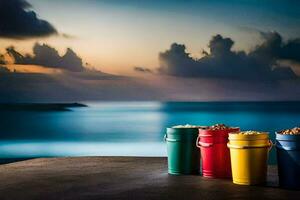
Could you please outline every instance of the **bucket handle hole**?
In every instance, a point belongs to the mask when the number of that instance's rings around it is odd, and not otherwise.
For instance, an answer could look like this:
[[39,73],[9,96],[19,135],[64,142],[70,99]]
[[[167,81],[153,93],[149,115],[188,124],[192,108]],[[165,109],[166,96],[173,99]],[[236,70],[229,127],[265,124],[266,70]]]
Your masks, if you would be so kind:
[[200,139],[200,137],[198,136],[196,141],[196,145],[198,148],[205,147],[203,148],[207,147],[205,148],[213,146],[213,143],[204,143],[199,141]]

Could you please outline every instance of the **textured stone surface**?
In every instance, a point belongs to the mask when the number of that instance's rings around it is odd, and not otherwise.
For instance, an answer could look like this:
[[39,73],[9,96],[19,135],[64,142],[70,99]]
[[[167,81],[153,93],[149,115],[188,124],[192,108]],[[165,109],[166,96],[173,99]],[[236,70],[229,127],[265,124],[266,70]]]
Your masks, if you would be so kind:
[[27,199],[112,199],[196,199],[259,199],[298,199],[300,195],[300,191],[293,191],[281,189],[277,187],[277,176],[276,167],[269,167],[269,173],[267,186],[243,186],[235,185],[229,180],[219,180],[207,179],[200,176],[172,176],[167,174],[167,163],[166,158],[143,158],[121,157],[82,157],[78,158],[58,158],[36,159],[7,164],[0,165],[0,200]]

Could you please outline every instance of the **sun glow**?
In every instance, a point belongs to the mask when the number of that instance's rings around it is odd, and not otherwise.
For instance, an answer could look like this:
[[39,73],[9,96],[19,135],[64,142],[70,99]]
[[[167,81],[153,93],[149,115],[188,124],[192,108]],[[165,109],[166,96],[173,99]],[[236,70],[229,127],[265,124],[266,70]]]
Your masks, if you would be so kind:
[[5,66],[12,72],[25,73],[33,73],[50,74],[55,74],[62,73],[62,71],[61,69],[49,68],[41,66],[35,65],[20,65],[10,64]]

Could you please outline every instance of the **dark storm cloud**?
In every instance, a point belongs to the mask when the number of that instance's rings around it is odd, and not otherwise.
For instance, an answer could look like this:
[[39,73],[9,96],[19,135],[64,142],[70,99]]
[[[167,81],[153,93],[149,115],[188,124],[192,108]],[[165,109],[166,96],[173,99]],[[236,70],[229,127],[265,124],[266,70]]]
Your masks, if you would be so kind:
[[0,0],[0,37],[11,38],[21,39],[35,37],[41,37],[48,36],[53,34],[57,34],[57,30],[48,22],[44,20],[38,18],[36,13],[34,11],[30,10],[31,6],[26,0]]
[[6,64],[5,61],[4,56],[1,54],[0,53],[0,74],[3,73],[11,72],[9,70],[9,69],[4,66],[1,66],[1,65],[5,65]]
[[1,53],[0,55],[0,64],[5,64],[5,60],[3,55]]
[[41,44],[36,43],[33,48],[33,51],[34,55],[32,56],[27,54],[25,56],[20,53],[16,51],[14,47],[10,47],[6,49],[8,54],[14,59],[16,65],[17,64],[23,64],[40,65],[45,67],[56,68],[72,71],[77,72],[84,71],[85,67],[83,66],[83,62],[82,60],[72,49],[68,48],[66,52],[63,56],[60,56],[57,50],[56,49],[45,44],[39,45]]
[[261,33],[262,37],[266,40],[265,41],[262,45],[256,47],[256,48],[252,53],[252,54],[265,56],[270,59],[285,59],[300,63],[300,38],[293,39],[286,42],[284,42],[282,36],[276,32],[273,32],[269,33]]
[[0,74],[3,73],[9,73],[10,72],[9,69],[3,66],[0,66]]
[[258,45],[248,53],[244,51],[233,51],[232,48],[235,42],[230,38],[225,38],[220,35],[213,36],[208,45],[211,53],[203,52],[204,57],[197,59],[191,57],[186,51],[185,45],[174,43],[169,50],[159,54],[160,66],[159,73],[177,76],[190,77],[217,78],[260,80],[269,80],[292,79],[297,78],[297,76],[291,68],[285,66],[281,66],[276,62],[283,59],[290,60],[296,62],[300,62],[300,51],[299,39],[283,42],[282,38],[277,32],[272,32],[270,33],[264,33],[263,38],[264,40],[262,44]]
[[153,73],[151,69],[143,67],[136,66],[138,67],[134,67],[134,70],[138,72],[147,73]]

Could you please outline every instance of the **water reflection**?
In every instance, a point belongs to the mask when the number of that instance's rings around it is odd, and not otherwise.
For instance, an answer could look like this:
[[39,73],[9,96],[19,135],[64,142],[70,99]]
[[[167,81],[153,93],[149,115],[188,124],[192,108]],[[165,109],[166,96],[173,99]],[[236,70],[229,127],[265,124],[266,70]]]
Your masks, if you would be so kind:
[[141,143],[121,143],[123,144],[115,143],[87,142],[63,142],[41,141],[1,141],[0,146],[1,158],[28,158],[45,156],[49,157],[64,156],[166,156],[166,150],[164,144],[160,143],[153,143],[149,142]]
[[[71,156],[94,155],[114,155],[165,156],[165,150],[162,139],[165,131],[165,127],[180,124],[188,124],[208,125],[218,123],[224,123],[233,126],[239,126],[244,130],[250,130],[269,131],[273,140],[275,131],[295,126],[299,126],[300,112],[300,103],[290,103],[188,103],[132,102],[112,102],[102,103],[88,102],[88,107],[84,107],[74,108],[70,111],[33,112],[31,111],[1,111],[0,120],[0,125],[1,129],[0,134],[0,157],[18,156]],[[271,156],[273,161],[276,159],[272,150]],[[151,149],[147,144],[151,144]]]

